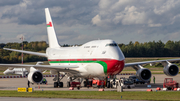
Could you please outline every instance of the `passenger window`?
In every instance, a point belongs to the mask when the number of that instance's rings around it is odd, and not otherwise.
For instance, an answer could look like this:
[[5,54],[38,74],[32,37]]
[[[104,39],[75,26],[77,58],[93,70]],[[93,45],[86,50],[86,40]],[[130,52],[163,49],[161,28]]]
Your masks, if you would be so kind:
[[90,46],[84,46],[84,48],[90,48]]
[[96,48],[96,46],[92,46],[91,48]]

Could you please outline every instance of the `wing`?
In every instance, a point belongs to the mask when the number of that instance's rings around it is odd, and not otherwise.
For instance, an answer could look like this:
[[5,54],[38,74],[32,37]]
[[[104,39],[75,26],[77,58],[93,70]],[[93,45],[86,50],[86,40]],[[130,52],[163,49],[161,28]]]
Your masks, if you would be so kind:
[[163,72],[164,70],[164,73],[168,76],[176,76],[179,72],[179,67],[176,65],[169,62],[178,61],[180,61],[180,59],[170,59],[168,60],[163,60],[147,61],[141,62],[127,63],[126,62],[125,67],[131,67],[136,70],[136,76],[140,79],[144,81],[148,81],[151,77],[151,71],[148,69],[143,67],[142,65],[145,64],[150,64],[151,66],[156,64],[157,63],[161,63],[164,67]]
[[42,57],[46,57],[48,56],[44,53],[35,52],[29,51],[19,50],[6,48],[4,48],[2,49],[13,51],[24,53],[35,55],[42,56]]
[[168,61],[170,62],[179,61],[180,61],[180,59],[170,59],[168,60],[162,60],[148,61],[141,62],[127,63],[126,62],[125,67],[130,67],[138,65],[149,64],[160,63],[164,63]]
[[28,68],[33,67],[37,69],[49,70],[53,70],[57,71],[66,72],[72,73],[73,74],[78,73],[80,72],[76,69],[79,68],[78,66],[74,65],[62,65],[58,66],[44,65],[31,65],[17,64],[0,64],[0,67],[11,67],[18,68],[16,67],[21,68]]

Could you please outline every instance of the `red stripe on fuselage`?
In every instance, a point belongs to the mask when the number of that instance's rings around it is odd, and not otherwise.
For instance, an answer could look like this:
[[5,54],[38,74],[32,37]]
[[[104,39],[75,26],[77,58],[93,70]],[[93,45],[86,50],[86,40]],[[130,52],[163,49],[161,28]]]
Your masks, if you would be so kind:
[[107,61],[112,61],[112,59],[48,59],[48,61],[104,61],[109,60]]
[[106,63],[107,65],[107,75],[113,75],[118,74],[123,70],[125,63],[125,61],[123,60],[121,61],[113,59],[48,59],[48,61],[102,61]]

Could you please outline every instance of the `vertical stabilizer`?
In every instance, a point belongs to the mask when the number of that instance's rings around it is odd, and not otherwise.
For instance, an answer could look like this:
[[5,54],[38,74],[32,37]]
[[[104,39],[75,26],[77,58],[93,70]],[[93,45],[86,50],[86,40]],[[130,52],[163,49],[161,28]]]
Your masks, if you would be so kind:
[[45,14],[46,18],[47,30],[48,37],[49,45],[50,48],[56,48],[60,47],[58,43],[57,37],[54,29],[53,23],[51,18],[50,13],[48,8],[45,8]]

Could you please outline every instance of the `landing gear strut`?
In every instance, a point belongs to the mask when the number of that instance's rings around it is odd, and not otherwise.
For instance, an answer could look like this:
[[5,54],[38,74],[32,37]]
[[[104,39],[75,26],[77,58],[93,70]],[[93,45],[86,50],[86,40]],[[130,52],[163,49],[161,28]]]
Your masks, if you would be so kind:
[[73,77],[70,77],[68,82],[67,83],[67,87],[71,87],[71,82],[73,81],[72,78]]
[[30,86],[30,81],[28,79],[28,84],[27,82],[28,85],[28,89]]
[[86,88],[92,87],[92,81],[89,81],[89,79],[86,79],[86,81],[84,81],[84,87],[88,87]]
[[63,80],[64,74],[60,80],[59,76],[60,74],[61,73],[57,72],[57,82],[54,82],[54,88],[63,87],[63,82],[60,82],[60,81],[62,78]]

